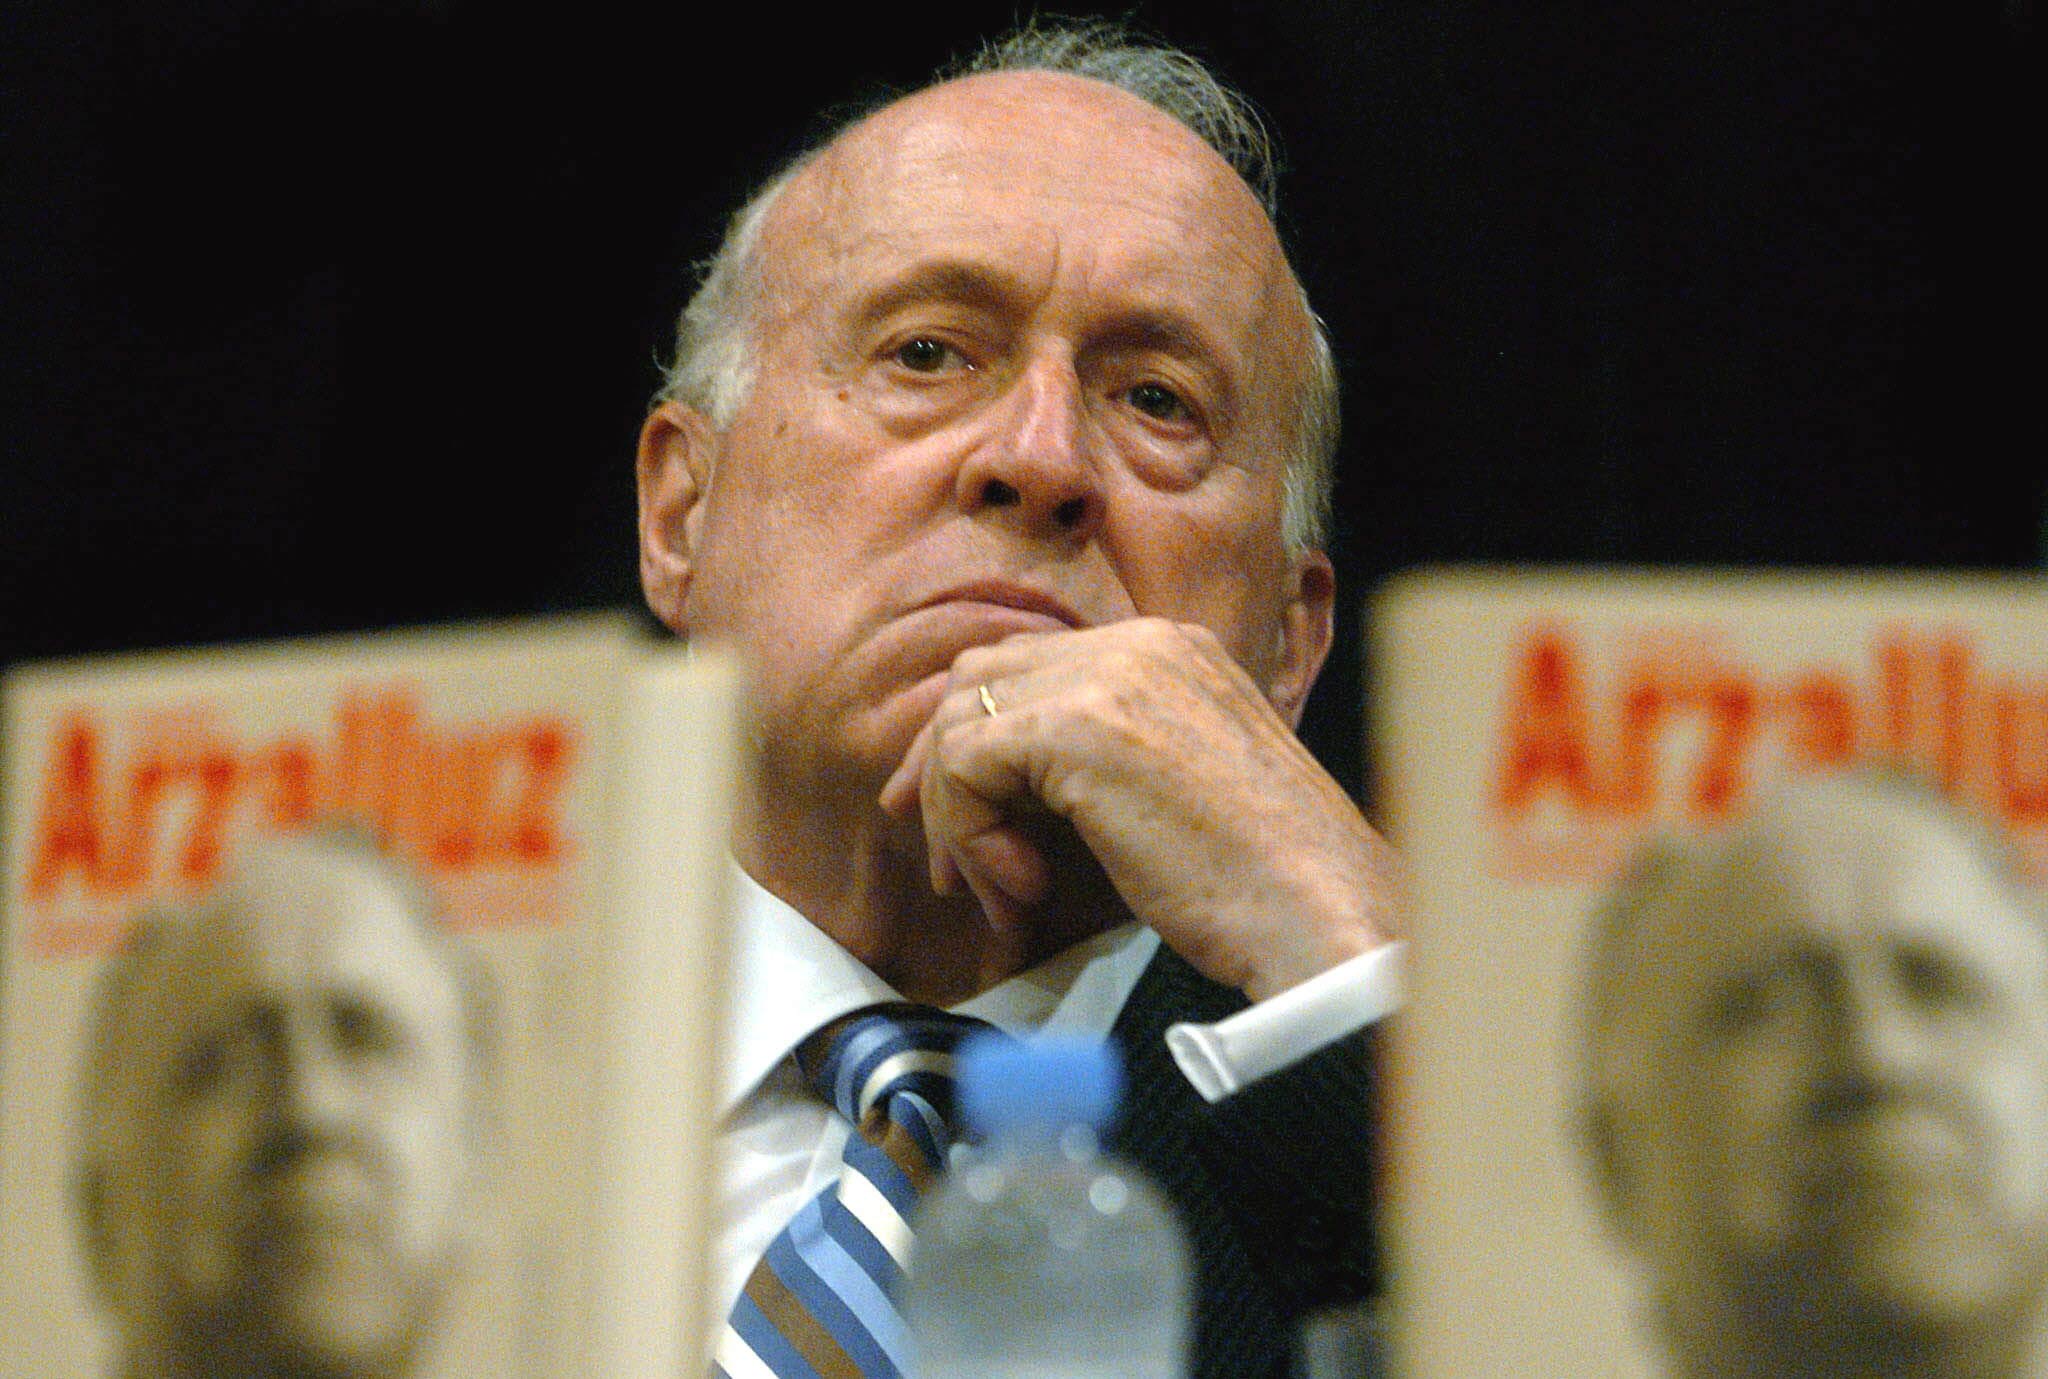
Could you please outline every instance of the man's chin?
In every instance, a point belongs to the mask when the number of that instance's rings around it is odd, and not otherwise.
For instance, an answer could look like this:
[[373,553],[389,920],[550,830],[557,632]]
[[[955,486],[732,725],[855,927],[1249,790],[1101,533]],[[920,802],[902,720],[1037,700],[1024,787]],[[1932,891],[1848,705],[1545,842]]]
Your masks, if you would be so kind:
[[330,1240],[299,1250],[273,1251],[246,1275],[239,1296],[199,1330],[212,1352],[203,1374],[273,1374],[301,1379],[385,1379],[406,1374],[441,1307],[443,1283],[394,1269],[384,1253]]
[[961,653],[972,647],[993,645],[1018,632],[1064,629],[1056,620],[976,605],[983,617],[964,616],[961,604],[925,610],[892,624],[889,633],[872,645],[854,667],[848,685],[860,705],[848,716],[843,737],[851,756],[867,767],[881,770],[883,780],[892,773],[945,697],[953,664]]
[[2048,1289],[2048,1261],[2039,1250],[2021,1251],[2010,1241],[1994,1241],[1971,1229],[1942,1229],[1920,1231],[1871,1230],[1854,1237],[1838,1237],[1752,1272],[1748,1285],[1757,1309],[1774,1315],[1777,1322],[1812,1334],[1865,1332],[1928,1342],[1969,1334],[2032,1311]]
[[834,721],[813,723],[808,731],[765,734],[761,743],[764,753],[762,766],[767,779],[798,798],[816,802],[821,792],[836,797],[855,797],[870,804],[902,763],[944,696],[946,676],[942,673],[894,689],[876,701],[845,711]]
[[264,1347],[282,1360],[281,1373],[308,1376],[345,1376],[349,1379],[394,1379],[407,1373],[424,1340],[431,1308],[393,1293],[356,1290],[303,1290],[276,1297],[259,1320]]

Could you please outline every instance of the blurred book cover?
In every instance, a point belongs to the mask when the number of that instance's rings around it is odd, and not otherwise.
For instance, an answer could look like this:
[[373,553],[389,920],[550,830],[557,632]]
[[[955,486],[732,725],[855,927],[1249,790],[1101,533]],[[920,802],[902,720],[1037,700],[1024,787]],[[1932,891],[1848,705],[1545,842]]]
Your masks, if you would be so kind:
[[652,642],[625,616],[593,615],[490,626],[128,656],[17,669],[5,683],[5,935],[0,986],[0,1371],[65,1379],[118,1374],[319,1372],[429,1379],[576,1374],[673,1376],[699,1364],[701,1280],[724,957],[727,836],[745,764],[739,675],[727,661]]
[[[1808,1348],[1823,1347],[1883,1279],[1887,1308],[1910,1311],[1921,1274],[1968,1257],[1969,1226],[2001,1208],[1935,1175],[1948,1156],[1982,1177],[2048,1183],[2039,1150],[2048,993],[2037,924],[1983,939],[1979,914],[2024,912],[2048,873],[2048,585],[2021,577],[1830,574],[1553,573],[1455,570],[1414,574],[1389,587],[1372,611],[1372,748],[1386,827],[1411,868],[1414,896],[1409,1002],[1393,1024],[1391,1143],[1392,1344],[1403,1379],[1487,1379],[1503,1375],[1616,1379],[1743,1371],[1731,1357],[1777,1316],[1803,1315]],[[2026,1036],[2002,1107],[1969,1106],[1967,1091],[1912,1125],[1878,1072],[1820,1074],[1823,1014],[1854,982],[1836,943],[1899,956],[1874,972],[1943,1012],[2010,996]],[[1933,1197],[1955,1211],[1945,1243],[1874,1253],[1935,1216]],[[2041,1234],[2046,1213],[2022,1202],[2013,1238]],[[2043,1277],[2048,1235],[2020,1269]],[[1726,1365],[1698,1354],[1712,1331]]]

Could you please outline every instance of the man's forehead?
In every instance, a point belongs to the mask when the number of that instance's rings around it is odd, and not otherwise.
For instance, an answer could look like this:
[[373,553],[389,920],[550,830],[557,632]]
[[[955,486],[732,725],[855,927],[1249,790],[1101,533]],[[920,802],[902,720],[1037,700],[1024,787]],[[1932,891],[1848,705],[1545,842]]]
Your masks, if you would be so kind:
[[1080,149],[1099,150],[1107,166],[1149,164],[1150,181],[1163,195],[1183,195],[1197,189],[1237,201],[1262,221],[1265,215],[1249,188],[1218,153],[1179,120],[1132,93],[1102,81],[1060,72],[1019,71],[979,74],[931,86],[889,104],[850,127],[828,145],[821,161],[885,170],[894,164],[910,165],[989,159],[1020,169],[1052,164]]
[[821,258],[833,264],[866,251],[913,252],[949,232],[987,225],[1016,230],[1019,243],[1067,227],[1105,231],[1113,225],[1174,242],[1174,262],[1197,276],[1224,267],[1244,277],[1261,307],[1292,284],[1276,232],[1252,192],[1215,150],[1172,116],[1109,84],[1057,72],[1011,72],[964,77],[905,97],[846,130],[793,180],[765,227],[776,260]]
[[2011,879],[2003,875],[1980,841],[1937,805],[1886,787],[1837,782],[1787,794],[1693,858],[1667,891],[1651,920],[1650,947],[1688,955],[1708,971],[1756,955],[1762,939],[1825,944],[1854,941],[2017,942],[2031,952],[2043,942]]
[[161,974],[174,1000],[179,983],[189,987],[194,999],[206,994],[242,999],[258,994],[280,998],[341,988],[372,991],[416,1004],[438,1003],[454,994],[446,963],[433,950],[409,894],[371,861],[342,853],[305,851],[251,859],[238,869],[203,911],[189,918]]
[[1984,887],[1994,881],[1989,857],[1939,805],[1890,788],[1853,782],[1823,783],[1802,791],[1789,792],[1743,830],[1725,865],[1740,879],[1747,873],[1798,901],[1803,909],[1828,915],[1864,912],[1895,906],[1900,896],[1929,888]]

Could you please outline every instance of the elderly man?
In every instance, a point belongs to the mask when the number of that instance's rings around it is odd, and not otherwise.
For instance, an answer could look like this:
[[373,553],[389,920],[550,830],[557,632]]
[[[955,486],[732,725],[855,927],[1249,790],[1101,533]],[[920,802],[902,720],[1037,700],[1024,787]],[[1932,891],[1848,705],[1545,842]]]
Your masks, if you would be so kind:
[[1606,913],[1592,960],[1586,1127],[1596,1179],[1613,1225],[1643,1266],[1674,1373],[1687,1379],[2012,1378],[2048,1376],[2048,935],[2040,909],[1991,835],[1913,778],[1863,773],[1794,785],[1724,834],[1649,855]]
[[93,1283],[118,1325],[128,1379],[400,1379],[429,1343],[467,1242],[487,1086],[482,988],[451,940],[429,925],[426,897],[413,880],[365,841],[336,832],[250,848],[220,887],[194,907],[147,918],[105,976],[84,1085],[79,1200]]
[[[1360,1296],[1369,1283],[1364,1055],[1355,1038],[1317,1047],[1370,1017],[1369,991],[1392,922],[1385,846],[1291,732],[1331,640],[1332,566],[1317,546],[1335,434],[1335,384],[1327,346],[1273,229],[1263,137],[1241,103],[1188,57],[1088,31],[1026,31],[966,70],[858,119],[773,180],[743,208],[683,322],[675,367],[639,448],[642,576],[650,606],[677,633],[739,644],[758,674],[763,781],[735,848],[752,888],[742,928],[721,1272],[729,1299],[794,1211],[837,1174],[846,1125],[804,1089],[788,1055],[818,1025],[857,1006],[897,997],[972,1010],[1014,1030],[1046,1025],[1110,1033],[1126,1048],[1134,1082],[1121,1145],[1167,1183],[1199,1244],[1203,1375],[1278,1373],[1308,1308]],[[1283,1072],[1209,1107],[1169,1059],[1162,1035],[1173,1021],[1210,1021],[1315,979],[1321,1024],[1276,1001]],[[732,1372],[803,1372],[730,1349],[720,1351]],[[870,1324],[888,1359],[855,1368],[893,1374],[888,1321]],[[1223,1067],[1213,1094],[1270,1070]]]

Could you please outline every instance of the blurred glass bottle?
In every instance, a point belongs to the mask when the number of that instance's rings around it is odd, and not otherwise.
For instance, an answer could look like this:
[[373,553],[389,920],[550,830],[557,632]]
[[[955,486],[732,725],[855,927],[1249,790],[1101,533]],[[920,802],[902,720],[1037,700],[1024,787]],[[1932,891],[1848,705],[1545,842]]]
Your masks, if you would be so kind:
[[951,1170],[924,1198],[913,1217],[913,1255],[903,1307],[917,1360],[915,1379],[1183,1379],[1188,1373],[1192,1314],[1191,1269],[1185,1235],[1162,1193],[1134,1166],[1100,1152],[1100,1141],[1121,1097],[1121,1067],[1114,1048],[1100,1041],[1049,1038],[1021,1041],[993,1034],[971,1037],[957,1052],[958,1116],[976,1148],[956,1151]]

